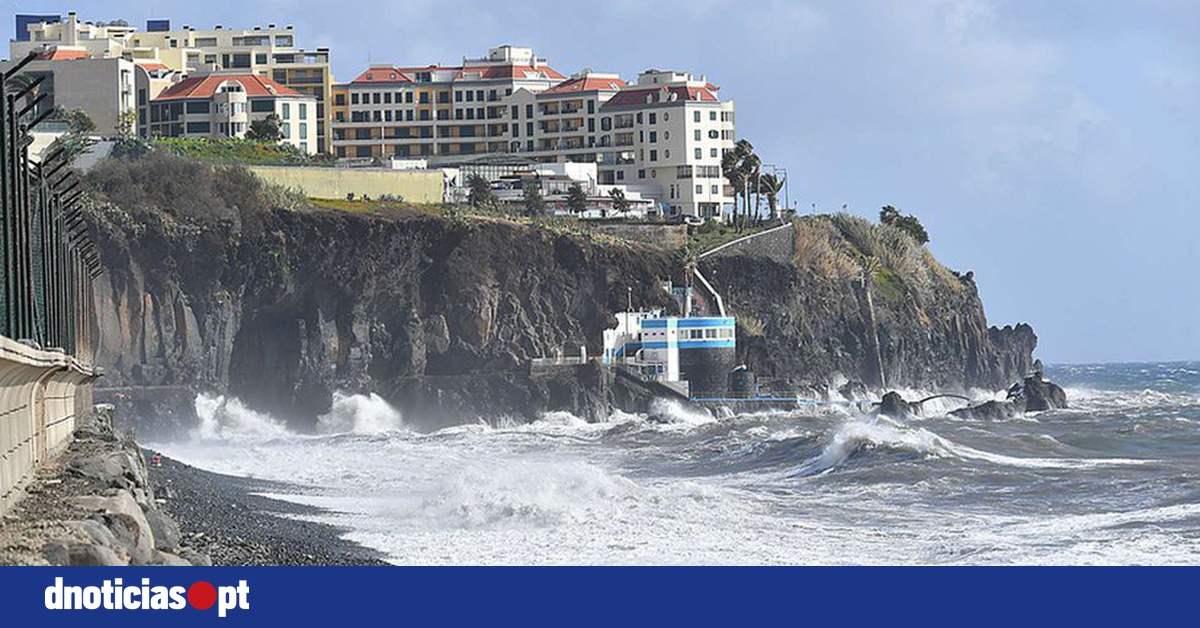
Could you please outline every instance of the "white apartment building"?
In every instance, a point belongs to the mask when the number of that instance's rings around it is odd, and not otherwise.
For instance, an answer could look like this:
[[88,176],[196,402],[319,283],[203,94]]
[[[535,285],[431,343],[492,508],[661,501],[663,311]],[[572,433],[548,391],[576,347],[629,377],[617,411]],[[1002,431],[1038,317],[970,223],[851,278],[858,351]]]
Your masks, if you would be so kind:
[[327,149],[329,112],[325,106],[329,101],[332,84],[328,49],[322,47],[310,52],[297,48],[293,26],[278,28],[275,24],[249,29],[227,29],[220,25],[208,30],[200,30],[187,26],[173,30],[168,20],[150,20],[145,31],[123,25],[106,25],[80,22],[72,11],[61,21],[33,21],[18,19],[18,27],[25,25],[25,36],[9,43],[13,59],[24,57],[29,51],[48,52],[59,49],[94,58],[124,58],[146,65],[161,65],[182,75],[228,71],[259,74],[299,92],[313,96],[317,101],[316,148],[323,153]]
[[309,155],[317,151],[317,113],[316,98],[302,94],[257,74],[219,73],[208,75],[194,75],[170,88],[150,103],[150,133],[156,137],[189,137],[219,139],[245,137],[252,123],[274,114],[281,119],[282,143],[291,145]]
[[717,87],[686,73],[650,70],[640,75],[636,84],[628,85],[616,75],[585,71],[566,79],[527,49],[504,46],[491,50],[486,59],[466,60],[461,67],[430,66],[419,68],[372,66],[354,81],[334,88],[334,152],[339,157],[373,159],[424,157],[437,166],[469,163],[482,155],[508,155],[529,161],[597,164],[601,185],[620,185],[656,201],[665,213],[716,218],[733,199],[720,170],[723,153],[733,147],[735,136],[734,104],[719,100]]

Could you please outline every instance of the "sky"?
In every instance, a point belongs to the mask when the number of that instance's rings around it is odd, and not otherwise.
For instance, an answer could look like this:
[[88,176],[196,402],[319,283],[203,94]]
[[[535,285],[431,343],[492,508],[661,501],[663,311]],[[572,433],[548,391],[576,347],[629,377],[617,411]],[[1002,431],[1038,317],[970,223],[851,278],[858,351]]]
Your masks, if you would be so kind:
[[[975,272],[991,325],[1030,322],[1041,337],[1039,356],[1050,363],[1200,360],[1200,14],[1196,0],[891,0],[590,0],[586,2],[439,0],[304,2],[289,0],[178,2],[167,0],[91,0],[77,5],[38,1],[8,2],[12,13],[79,13],[83,20],[123,19],[143,28],[147,19],[170,18],[174,25],[243,27],[294,24],[299,47],[330,46],[336,79],[350,80],[370,63],[456,63],[504,43],[531,46],[564,75],[588,68],[634,77],[645,68],[677,69],[705,75],[736,103],[738,135],[752,141],[764,161],[788,170],[791,199],[801,211],[849,211],[874,218],[886,203],[918,216],[932,235],[931,249],[946,266]],[[2,25],[11,39],[12,18]]]

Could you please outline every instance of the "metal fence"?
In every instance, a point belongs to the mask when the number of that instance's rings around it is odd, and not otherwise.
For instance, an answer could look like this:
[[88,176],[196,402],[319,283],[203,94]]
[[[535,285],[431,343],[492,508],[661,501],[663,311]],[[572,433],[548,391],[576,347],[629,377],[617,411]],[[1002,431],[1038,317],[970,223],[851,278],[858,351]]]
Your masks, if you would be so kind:
[[35,56],[30,55],[2,75],[3,93],[0,102],[0,230],[4,252],[0,274],[0,335],[19,341],[30,341],[43,348],[58,348],[90,365],[94,317],[92,282],[101,272],[100,260],[86,230],[80,206],[82,199],[81,183],[70,166],[70,155],[60,146],[36,162],[29,156],[30,130],[52,113],[50,107],[36,115],[46,95],[37,93],[43,78],[33,78],[20,73]]

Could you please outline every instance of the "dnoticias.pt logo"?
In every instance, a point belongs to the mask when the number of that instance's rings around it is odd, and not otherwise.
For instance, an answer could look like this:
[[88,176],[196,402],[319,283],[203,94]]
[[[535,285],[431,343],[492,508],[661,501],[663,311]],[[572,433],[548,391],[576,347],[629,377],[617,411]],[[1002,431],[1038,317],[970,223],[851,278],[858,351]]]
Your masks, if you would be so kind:
[[186,589],[182,586],[152,586],[149,578],[142,578],[140,585],[124,585],[122,579],[104,580],[100,586],[65,586],[62,577],[56,577],[54,585],[47,587],[45,593],[45,608],[51,610],[182,610],[189,606],[202,611],[217,605],[218,617],[225,617],[230,610],[249,610],[249,588],[245,580],[241,580],[237,586],[216,586],[204,581],[198,581]]

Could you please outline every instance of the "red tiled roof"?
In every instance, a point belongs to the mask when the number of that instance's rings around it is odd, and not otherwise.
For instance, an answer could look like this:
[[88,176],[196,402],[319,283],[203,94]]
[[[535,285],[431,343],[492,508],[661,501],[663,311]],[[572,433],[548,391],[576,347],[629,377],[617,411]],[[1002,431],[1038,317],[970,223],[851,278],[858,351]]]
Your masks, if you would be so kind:
[[170,70],[169,66],[159,63],[138,63],[137,65],[142,68],[148,71],[157,71]]
[[458,78],[463,80],[465,73],[480,73],[483,80],[508,79],[547,78],[562,81],[566,77],[549,66],[541,66],[535,67],[528,65],[507,64],[503,65],[467,66],[461,69]]
[[155,100],[194,99],[204,99],[211,98],[219,87],[227,81],[235,81],[240,83],[249,97],[278,96],[301,96],[303,95],[266,77],[250,74],[238,74],[236,75],[210,75],[188,78],[172,86],[159,95]]
[[589,76],[569,79],[546,90],[541,93],[546,94],[599,91],[615,91],[627,85],[625,81],[618,78],[603,78]]
[[86,50],[65,50],[58,48],[57,47],[38,56],[37,59],[42,60],[60,61],[61,60],[74,60],[88,58],[89,54]]
[[[667,94],[676,94],[676,102],[690,101],[701,102],[719,102],[718,98],[707,88],[676,86],[664,87],[652,87],[641,89],[625,90],[617,93],[604,105],[605,107],[638,106],[671,102]],[[647,95],[653,95],[653,99],[648,103]]]
[[354,84],[373,83],[383,83],[412,82],[412,79],[407,75],[405,71],[398,68],[386,68],[374,67],[363,72],[351,82]]

